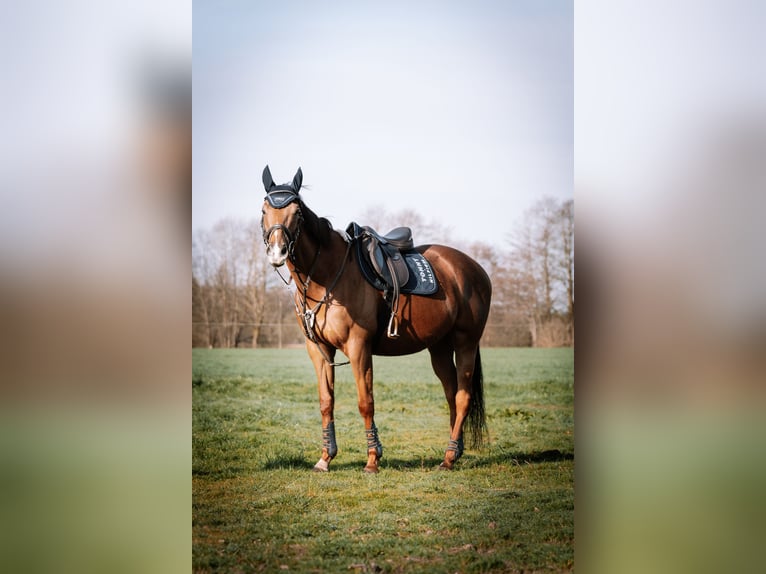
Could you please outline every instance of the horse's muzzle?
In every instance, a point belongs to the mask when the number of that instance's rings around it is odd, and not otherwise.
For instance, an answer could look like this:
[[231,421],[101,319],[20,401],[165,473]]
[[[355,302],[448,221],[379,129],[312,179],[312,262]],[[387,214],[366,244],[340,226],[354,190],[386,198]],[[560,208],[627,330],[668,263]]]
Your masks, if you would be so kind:
[[287,246],[283,245],[269,245],[267,249],[267,256],[270,264],[275,268],[280,267],[285,264],[288,256],[288,250]]

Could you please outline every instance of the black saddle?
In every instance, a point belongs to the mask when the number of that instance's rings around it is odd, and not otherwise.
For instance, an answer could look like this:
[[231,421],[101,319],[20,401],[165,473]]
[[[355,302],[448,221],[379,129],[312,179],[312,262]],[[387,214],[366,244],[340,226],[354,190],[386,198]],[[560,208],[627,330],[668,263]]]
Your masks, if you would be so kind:
[[390,338],[396,338],[398,334],[398,321],[396,317],[400,293],[426,295],[435,293],[438,287],[430,265],[423,255],[415,250],[411,229],[407,227],[398,227],[382,236],[372,228],[352,222],[345,230],[349,240],[357,244],[356,252],[360,268],[367,281],[383,293],[391,308],[391,316],[387,333]]
[[402,251],[414,248],[414,244],[412,236],[412,230],[408,227],[398,227],[390,231],[386,234],[382,236],[378,234],[375,230],[369,227],[363,227],[362,229],[380,243],[390,245]]

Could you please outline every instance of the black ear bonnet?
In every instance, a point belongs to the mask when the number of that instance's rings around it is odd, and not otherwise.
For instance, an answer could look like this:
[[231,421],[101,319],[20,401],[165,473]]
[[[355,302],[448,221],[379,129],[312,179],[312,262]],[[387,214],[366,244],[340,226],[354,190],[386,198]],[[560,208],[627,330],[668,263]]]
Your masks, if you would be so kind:
[[267,193],[265,198],[271,207],[278,209],[284,208],[291,203],[300,199],[299,193],[302,183],[302,169],[299,167],[292,182],[279,185],[275,184],[271,175],[268,165],[264,169],[262,178],[265,189]]

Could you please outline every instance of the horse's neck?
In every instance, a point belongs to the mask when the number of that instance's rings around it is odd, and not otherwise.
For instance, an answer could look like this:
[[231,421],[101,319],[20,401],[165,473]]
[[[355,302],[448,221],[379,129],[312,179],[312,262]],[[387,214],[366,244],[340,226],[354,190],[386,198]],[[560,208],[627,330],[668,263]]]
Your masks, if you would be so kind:
[[305,283],[310,273],[310,280],[313,285],[325,287],[333,280],[345,256],[345,242],[338,232],[332,230],[330,243],[322,246],[317,259],[317,253],[319,246],[318,240],[306,234],[302,234],[296,245],[295,254],[295,262],[287,262],[294,279],[298,285]]

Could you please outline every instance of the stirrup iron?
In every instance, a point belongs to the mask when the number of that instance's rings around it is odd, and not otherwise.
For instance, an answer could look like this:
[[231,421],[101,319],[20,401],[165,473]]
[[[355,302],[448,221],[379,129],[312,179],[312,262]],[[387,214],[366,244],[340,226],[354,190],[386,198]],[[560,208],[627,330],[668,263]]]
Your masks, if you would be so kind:
[[396,316],[395,312],[392,312],[388,325],[387,330],[387,338],[395,339],[399,337],[398,330],[398,320]]

